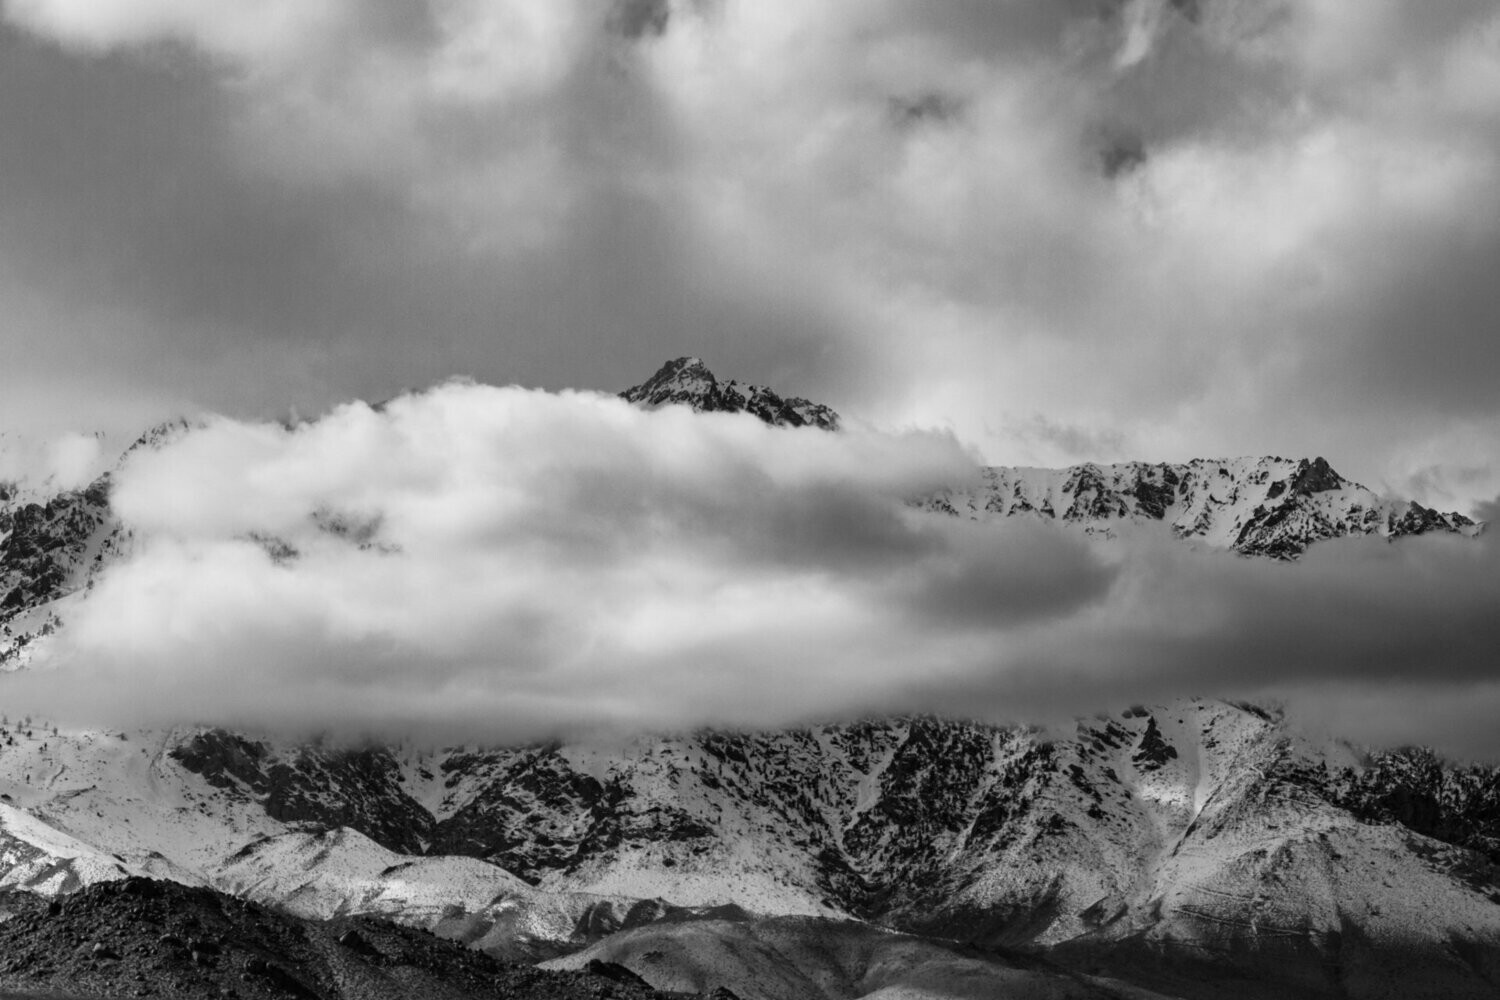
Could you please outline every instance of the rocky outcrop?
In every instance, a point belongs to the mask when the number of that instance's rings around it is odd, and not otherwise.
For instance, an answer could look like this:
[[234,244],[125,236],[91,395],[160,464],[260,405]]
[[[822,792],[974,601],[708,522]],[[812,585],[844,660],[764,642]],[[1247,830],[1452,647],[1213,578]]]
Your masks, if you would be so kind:
[[830,408],[798,397],[783,398],[767,386],[740,383],[734,380],[720,381],[699,358],[683,357],[667,363],[645,382],[622,392],[621,397],[630,402],[653,408],[666,405],[686,405],[699,412],[747,412],[772,425],[796,427],[810,426],[833,431],[839,426],[839,415]]

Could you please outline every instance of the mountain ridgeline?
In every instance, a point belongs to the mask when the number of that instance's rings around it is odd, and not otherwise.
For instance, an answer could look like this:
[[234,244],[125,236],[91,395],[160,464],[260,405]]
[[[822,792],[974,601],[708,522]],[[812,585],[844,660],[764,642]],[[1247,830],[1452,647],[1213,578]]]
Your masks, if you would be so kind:
[[[1500,769],[1447,762],[1423,750],[1368,751],[1298,733],[1278,715],[1252,705],[1190,699],[1124,708],[1057,733],[920,716],[775,731],[643,734],[623,742],[444,747],[308,744],[204,728],[125,733],[57,731],[35,719],[0,725],[0,889],[130,904],[98,893],[141,876],[198,888],[195,905],[232,908],[231,896],[305,922],[381,919],[428,930],[499,958],[577,969],[593,959],[661,988],[699,993],[725,987],[744,1000],[962,999],[996,996],[1396,998],[1500,997]],[[979,487],[911,499],[914,507],[979,520],[1044,517],[1105,537],[1133,526],[1250,557],[1292,560],[1326,538],[1478,532],[1467,518],[1377,496],[1316,459],[1250,458],[1044,469],[988,468]],[[129,533],[110,509],[108,478],[80,492],[0,500],[0,609],[8,667],[24,670],[30,649],[61,627],[94,578],[129,550]],[[824,405],[715,377],[698,359],[681,358],[621,395],[638,405],[749,413],[790,433],[837,432],[840,417]],[[296,962],[256,951],[311,983],[326,972],[329,931],[301,929]],[[85,979],[42,978],[0,956],[0,988],[66,988]],[[31,902],[11,909],[42,928],[46,913]],[[386,951],[414,944],[380,937]]]
[[627,401],[648,408],[670,405],[686,405],[699,412],[746,412],[772,425],[795,427],[809,426],[827,430],[837,430],[840,416],[829,407],[796,397],[784,398],[766,386],[718,380],[699,358],[683,357],[667,363],[646,381],[619,394]]

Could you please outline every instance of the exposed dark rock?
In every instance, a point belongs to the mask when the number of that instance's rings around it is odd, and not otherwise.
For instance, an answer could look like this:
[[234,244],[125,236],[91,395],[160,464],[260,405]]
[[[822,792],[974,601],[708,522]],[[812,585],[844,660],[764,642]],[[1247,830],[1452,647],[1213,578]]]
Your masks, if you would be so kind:
[[585,965],[583,971],[588,974],[615,982],[650,990],[650,985],[641,977],[628,968],[618,963],[593,959]]
[[380,952],[370,943],[368,939],[356,929],[352,928],[339,935],[337,940],[340,945],[360,954],[372,957],[380,956]]
[[1339,489],[1350,484],[1336,473],[1321,456],[1309,461],[1304,459],[1300,462],[1298,471],[1290,486],[1291,493],[1295,495],[1305,495]]
[[1178,757],[1178,751],[1164,740],[1154,715],[1147,718],[1147,727],[1140,740],[1131,761],[1144,771],[1156,770]]
[[645,382],[622,392],[621,397],[632,403],[653,407],[672,404],[687,405],[702,412],[748,412],[769,424],[795,427],[812,426],[828,430],[838,429],[839,415],[826,406],[797,397],[783,398],[768,387],[719,381],[700,359],[684,356],[667,363]]
[[171,752],[174,759],[218,788],[239,788],[262,802],[268,814],[282,821],[312,823],[330,829],[346,826],[399,853],[419,853],[432,835],[433,819],[401,786],[399,767],[385,748],[350,749],[305,747],[288,759],[273,758],[266,746],[222,730],[202,732]]
[[32,503],[0,509],[0,595],[0,622],[8,621],[21,611],[43,605],[61,596],[80,570],[91,538],[108,524],[110,481],[105,475],[81,491],[62,492],[43,503]]
[[[321,922],[301,920],[204,889],[136,879],[90,887],[70,897],[64,913],[48,915],[46,902],[34,896],[12,900],[8,906],[22,911],[0,925],[0,994],[116,997],[124,983],[150,984],[151,996],[180,1000],[217,996],[319,1000],[406,1000],[411,997],[440,996],[454,1000],[595,1000],[608,995],[620,1000],[661,1000],[665,998],[625,968],[604,963],[594,972],[552,972],[502,962],[427,933],[367,919]],[[160,942],[191,943],[191,950],[162,949]],[[74,945],[80,939],[93,941],[87,948]]]
[[[1425,836],[1479,853],[1500,867],[1500,768],[1450,763],[1425,748],[1410,748],[1374,754],[1368,767],[1361,770],[1298,772],[1292,778],[1367,822],[1398,824]],[[1500,870],[1490,876],[1495,886],[1500,888]]]

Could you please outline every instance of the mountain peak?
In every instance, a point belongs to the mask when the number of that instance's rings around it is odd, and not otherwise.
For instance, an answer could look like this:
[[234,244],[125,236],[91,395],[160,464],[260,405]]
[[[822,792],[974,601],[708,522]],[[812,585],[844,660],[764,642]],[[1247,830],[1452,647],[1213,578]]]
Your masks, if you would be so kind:
[[797,427],[811,426],[826,430],[836,430],[839,424],[839,415],[829,407],[797,397],[783,397],[768,387],[718,379],[699,357],[685,356],[667,362],[650,379],[621,393],[621,397],[632,403],[650,408],[674,404],[687,405],[698,412],[747,412],[772,425]]

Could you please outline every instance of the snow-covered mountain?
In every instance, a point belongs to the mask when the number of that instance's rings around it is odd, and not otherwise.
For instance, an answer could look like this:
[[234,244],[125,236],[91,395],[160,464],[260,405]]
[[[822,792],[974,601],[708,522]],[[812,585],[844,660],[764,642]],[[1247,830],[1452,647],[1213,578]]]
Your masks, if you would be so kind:
[[219,732],[72,734],[12,723],[0,745],[0,884],[58,892],[135,873],[206,885],[312,917],[372,913],[435,929],[508,956],[560,954],[618,930],[691,916],[797,915],[849,919],[993,949],[1038,949],[1153,983],[1135,964],[1143,955],[1214,956],[1220,972],[1283,986],[1378,995],[1351,985],[1384,972],[1383,954],[1422,954],[1422,982],[1445,983],[1446,995],[1482,995],[1500,948],[1500,771],[1450,766],[1420,754],[1363,755],[1341,745],[1304,739],[1268,713],[1219,702],[1183,701],[1080,722],[1067,737],[924,717],[779,732],[638,737],[624,746],[558,745],[430,750],[291,746]]
[[1175,536],[1250,555],[1295,558],[1317,541],[1352,535],[1376,535],[1387,539],[1430,532],[1476,533],[1480,527],[1462,514],[1439,512],[1411,501],[1386,498],[1337,474],[1324,459],[1257,458],[1199,459],[1180,464],[1154,463],[1086,464],[1060,469],[990,467],[984,470],[981,488],[926,499],[928,507],[981,520],[1020,515],[1039,516],[1077,525],[1090,532],[1107,534],[1123,524],[1165,523]]
[[[1081,721],[1067,735],[930,718],[887,719],[776,732],[641,735],[622,744],[432,747],[301,745],[254,734],[195,729],[124,733],[58,731],[36,719],[0,723],[0,886],[57,894],[136,874],[210,887],[316,919],[364,912],[415,924],[506,957],[546,958],[582,949],[674,983],[715,954],[738,970],[741,997],[855,997],[854,967],[875,996],[991,996],[1001,973],[967,967],[979,955],[1020,949],[1115,981],[1075,995],[1276,996],[1494,996],[1500,993],[1500,769],[1449,764],[1421,751],[1371,753],[1300,735],[1276,716],[1250,706],[1192,699]],[[1131,524],[1248,556],[1290,558],[1328,537],[1478,531],[1466,518],[1384,498],[1339,476],[1322,460],[1265,458],[1044,469],[989,468],[980,488],[912,500],[921,507],[982,521],[1011,516],[1049,517],[1105,537]],[[0,620],[9,667],[19,667],[131,539],[110,508],[108,476],[82,491],[0,503]],[[623,396],[641,405],[749,412],[772,424],[837,430],[833,410],[760,387],[720,381],[697,359],[683,358]],[[771,940],[784,956],[840,947],[843,984],[778,992],[757,979]],[[924,988],[873,974],[870,962],[917,961],[887,929],[964,943],[983,952],[922,951]],[[192,430],[175,424],[137,445]],[[660,957],[681,944],[677,966]]]

